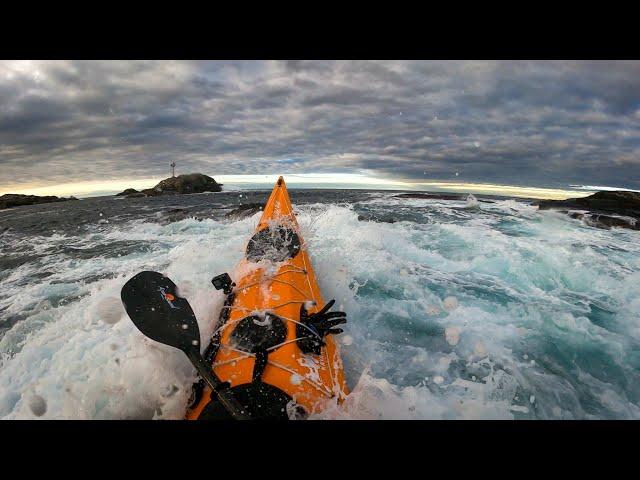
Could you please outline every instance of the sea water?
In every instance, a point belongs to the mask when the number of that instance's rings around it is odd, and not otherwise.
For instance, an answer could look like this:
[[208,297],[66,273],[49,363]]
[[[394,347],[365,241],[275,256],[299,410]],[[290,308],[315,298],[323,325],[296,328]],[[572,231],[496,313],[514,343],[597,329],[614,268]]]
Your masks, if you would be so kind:
[[[345,332],[337,336],[351,392],[346,402],[311,418],[354,419],[640,419],[640,232],[620,229],[600,230],[556,212],[538,210],[530,201],[492,197],[451,200],[398,198],[398,192],[291,190],[292,201],[325,299],[336,299],[336,308],[348,312]],[[265,202],[269,191],[235,192],[134,199],[108,197],[11,209],[0,212],[0,419],[182,419],[196,374],[183,353],[148,339],[138,332],[124,312],[119,291],[126,280],[141,270],[159,270],[173,279],[196,312],[204,346],[215,327],[223,296],[209,281],[220,272],[233,274],[261,213],[235,221],[224,214],[242,204]]]

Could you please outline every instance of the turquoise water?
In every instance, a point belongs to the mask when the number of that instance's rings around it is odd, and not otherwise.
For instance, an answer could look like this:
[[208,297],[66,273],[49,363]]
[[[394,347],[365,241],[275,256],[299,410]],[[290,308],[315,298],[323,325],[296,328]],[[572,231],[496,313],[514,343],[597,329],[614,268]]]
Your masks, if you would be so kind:
[[[352,393],[344,405],[327,410],[320,418],[490,418],[603,419],[640,418],[640,232],[628,230],[599,230],[555,212],[540,212],[526,201],[494,199],[494,203],[393,198],[393,192],[293,192],[292,197],[323,294],[347,311],[349,323],[339,340]],[[182,201],[204,213],[215,202],[219,212],[242,201],[264,200],[266,193],[188,196],[197,200],[140,199],[140,204],[108,199],[63,208],[94,208],[92,221],[18,235],[5,232],[0,292],[0,416],[4,418],[34,418],[34,398],[46,401],[46,412],[39,418],[182,418],[195,374],[181,353],[147,340],[135,330],[120,306],[119,291],[125,280],[143,268],[158,269],[173,278],[194,308],[205,339],[212,332],[223,297],[208,283],[214,274],[233,270],[260,215],[232,222],[220,214],[199,221],[191,218],[165,223],[157,213]],[[397,220],[393,223],[358,220],[358,215]]]

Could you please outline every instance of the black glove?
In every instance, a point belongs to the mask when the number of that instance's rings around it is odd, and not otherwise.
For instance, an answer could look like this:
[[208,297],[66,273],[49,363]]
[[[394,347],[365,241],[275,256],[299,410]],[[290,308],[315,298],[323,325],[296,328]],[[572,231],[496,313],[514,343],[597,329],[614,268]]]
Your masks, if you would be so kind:
[[299,339],[297,344],[303,353],[308,353],[321,354],[321,347],[325,346],[323,339],[327,334],[338,334],[344,331],[339,328],[335,328],[337,325],[346,323],[346,313],[337,311],[328,313],[327,312],[334,304],[336,300],[331,300],[319,311],[311,315],[308,314],[304,304],[301,305],[300,316],[300,322],[305,325],[296,324],[296,335]]

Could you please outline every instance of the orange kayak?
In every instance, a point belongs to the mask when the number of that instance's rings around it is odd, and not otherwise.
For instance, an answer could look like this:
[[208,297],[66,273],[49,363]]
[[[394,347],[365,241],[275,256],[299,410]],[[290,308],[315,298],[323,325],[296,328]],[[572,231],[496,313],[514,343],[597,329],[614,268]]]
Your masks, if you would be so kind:
[[[294,213],[284,179],[280,177],[271,193],[253,237],[249,240],[245,255],[232,276],[224,286],[227,297],[210,344],[204,356],[213,371],[256,418],[304,418],[310,414],[318,413],[334,402],[341,403],[348,393],[339,348],[334,338],[341,330],[334,329],[320,334],[314,326],[324,323],[313,323],[308,319],[326,315],[326,308]],[[208,388],[202,383],[187,414],[187,419],[225,419],[228,415]],[[344,323],[345,319],[329,320],[329,324]],[[331,312],[329,318],[339,317],[342,312]]]

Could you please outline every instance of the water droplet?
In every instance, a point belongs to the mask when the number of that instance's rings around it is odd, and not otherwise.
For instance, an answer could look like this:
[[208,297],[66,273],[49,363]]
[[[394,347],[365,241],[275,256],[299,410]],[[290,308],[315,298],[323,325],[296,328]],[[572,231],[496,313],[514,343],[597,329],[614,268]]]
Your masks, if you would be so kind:
[[199,344],[199,341],[198,340],[194,340],[190,343],[195,346]]
[[47,405],[45,399],[39,395],[35,394],[30,397],[28,401],[28,405],[31,411],[35,416],[39,417],[45,414],[47,410]]
[[184,330],[188,329],[188,324],[185,323],[181,325],[182,329]]
[[460,335],[460,331],[458,328],[454,327],[447,327],[445,330],[445,336],[447,343],[448,343],[453,346],[457,345],[459,343]]
[[95,313],[102,321],[110,325],[118,323],[122,315],[122,303],[117,297],[107,297],[99,302],[96,306]]
[[474,348],[474,353],[478,356],[482,358],[486,356],[487,354],[486,348],[482,342],[477,342]]
[[444,299],[443,304],[444,308],[448,311],[452,311],[459,307],[459,303],[457,299],[457,298],[453,296],[449,296]]

